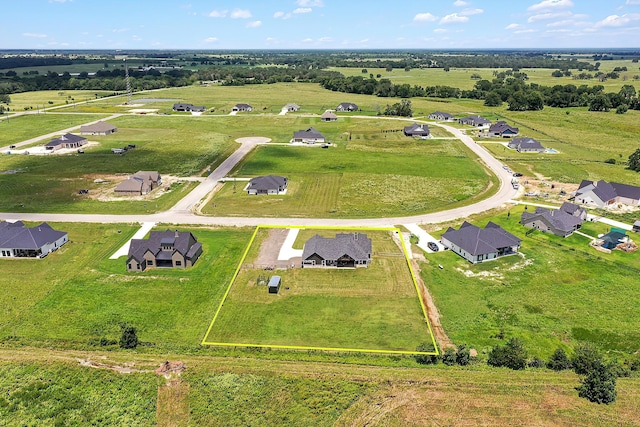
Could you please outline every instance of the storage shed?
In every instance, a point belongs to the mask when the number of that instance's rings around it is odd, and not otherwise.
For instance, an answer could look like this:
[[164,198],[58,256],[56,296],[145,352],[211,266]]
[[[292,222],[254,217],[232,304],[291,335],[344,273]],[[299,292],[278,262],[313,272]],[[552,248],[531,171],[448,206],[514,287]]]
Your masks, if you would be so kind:
[[281,283],[281,277],[279,276],[272,276],[268,284],[268,292],[270,293],[277,294],[279,291]]

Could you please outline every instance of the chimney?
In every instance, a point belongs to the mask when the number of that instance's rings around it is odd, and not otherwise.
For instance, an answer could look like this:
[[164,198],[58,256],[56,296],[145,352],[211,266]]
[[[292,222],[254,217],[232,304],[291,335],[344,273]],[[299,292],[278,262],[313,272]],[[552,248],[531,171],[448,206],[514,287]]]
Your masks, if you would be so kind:
[[178,230],[175,230],[174,238],[175,237],[177,239],[179,234]]

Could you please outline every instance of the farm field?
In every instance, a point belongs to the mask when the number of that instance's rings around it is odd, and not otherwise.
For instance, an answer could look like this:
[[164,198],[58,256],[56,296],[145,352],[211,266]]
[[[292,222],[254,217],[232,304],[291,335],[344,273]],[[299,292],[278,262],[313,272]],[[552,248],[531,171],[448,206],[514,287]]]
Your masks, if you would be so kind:
[[[490,219],[523,240],[521,254],[475,265],[448,251],[427,255],[428,262],[421,264],[422,276],[442,316],[442,324],[449,337],[456,343],[467,343],[484,355],[496,344],[503,341],[497,337],[519,337],[531,354],[546,359],[559,346],[570,348],[579,343],[591,343],[610,356],[624,358],[638,351],[639,334],[634,326],[640,321],[636,308],[640,301],[640,286],[635,278],[640,268],[640,258],[637,253],[624,253],[617,251],[609,255],[598,252],[588,246],[589,238],[575,234],[565,239],[538,232],[525,236],[527,229],[518,223],[524,208],[520,206],[512,209],[473,219],[473,223],[482,226]],[[586,222],[581,232],[594,237],[609,230],[606,225]],[[444,227],[432,234],[439,236],[445,231]]]
[[[372,262],[368,268],[342,269],[302,268],[278,269],[268,275],[281,275],[282,285],[278,294],[268,294],[266,286],[260,286],[259,282],[266,274],[258,260],[265,256],[262,251],[275,250],[264,243],[281,229],[259,228],[246,257],[217,312],[203,343],[213,345],[281,346],[308,349],[353,349],[363,351],[397,351],[412,352],[421,342],[433,346],[433,339],[422,310],[421,304],[404,253],[389,231],[362,230],[372,241]],[[298,239],[306,240],[314,233],[333,237],[338,231],[302,230]]]
[[[85,123],[98,120],[108,116],[104,115],[84,114],[48,114],[30,114],[8,119],[0,120],[0,147],[4,147],[43,135]],[[46,139],[44,143],[49,142]]]
[[19,112],[24,111],[26,107],[31,110],[35,110],[70,104],[76,102],[78,103],[83,102],[101,97],[112,95],[111,91],[91,90],[53,90],[49,91],[36,91],[10,94],[11,104],[8,105],[12,112]]
[[[352,119],[345,132],[328,132],[329,140],[338,144],[328,149],[304,146],[262,146],[245,158],[230,175],[245,178],[271,174],[287,176],[290,180],[286,195],[250,196],[243,190],[247,182],[227,182],[203,209],[204,214],[248,216],[366,217],[402,215],[429,212],[470,203],[477,199],[486,197],[498,187],[460,141],[448,139],[416,140],[405,137],[401,132],[381,133],[378,121],[369,126],[369,120]],[[315,126],[314,119],[297,119],[298,127]],[[381,120],[383,126],[397,130],[402,124]],[[322,132],[330,126],[325,124],[317,128]]]
[[[68,232],[70,241],[58,251],[41,260],[23,259],[0,260],[0,268],[3,273],[0,279],[0,337],[11,337],[12,342],[33,343],[56,343],[63,346],[86,345],[89,341],[104,338],[115,341],[119,338],[121,323],[128,323],[137,328],[140,340],[159,349],[194,348],[200,342],[211,318],[211,313],[217,305],[250,238],[251,231],[242,229],[210,229],[193,227],[189,228],[203,245],[204,252],[194,267],[186,270],[150,269],[143,273],[127,273],[125,269],[125,257],[113,261],[108,258],[139,228],[124,224],[105,225],[93,224],[51,224],[54,228]],[[161,231],[168,227],[157,226]]]

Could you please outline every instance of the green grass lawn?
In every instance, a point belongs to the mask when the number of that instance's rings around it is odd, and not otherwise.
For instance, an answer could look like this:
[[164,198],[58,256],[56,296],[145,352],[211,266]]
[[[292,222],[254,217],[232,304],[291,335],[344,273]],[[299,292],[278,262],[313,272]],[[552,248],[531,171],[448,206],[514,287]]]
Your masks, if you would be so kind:
[[[14,144],[46,134],[100,119],[107,116],[83,114],[31,114],[0,121],[0,147],[8,146]],[[45,145],[50,140],[44,140]],[[3,152],[0,157],[5,157]]]
[[[490,219],[522,239],[521,254],[475,265],[448,251],[427,256],[429,263],[421,263],[422,275],[442,316],[441,320],[447,334],[457,343],[467,343],[481,350],[486,350],[500,342],[497,337],[503,332],[506,338],[515,337],[522,339],[532,354],[546,358],[559,346],[570,347],[579,342],[589,342],[612,355],[627,355],[637,352],[640,337],[635,326],[640,320],[636,309],[640,301],[640,286],[635,278],[640,270],[640,258],[637,253],[628,254],[617,251],[609,255],[600,253],[588,246],[589,238],[575,234],[565,239],[537,232],[525,237],[526,229],[518,223],[524,207],[514,207],[509,218],[505,212],[473,221],[482,226]],[[581,231],[593,237],[608,230],[604,224],[585,223]],[[444,229],[433,234],[439,236]],[[444,265],[444,269],[439,269],[438,264]]]
[[27,342],[58,342],[70,345],[85,345],[92,339],[119,339],[120,323],[129,323],[137,328],[140,340],[161,348],[195,347],[199,344],[211,318],[211,314],[219,302],[252,232],[242,229],[209,229],[189,228],[203,245],[204,252],[194,267],[186,270],[153,269],[137,274],[125,272],[125,257],[115,260],[108,259],[138,228],[127,225],[111,225],[51,224],[57,229],[68,231],[70,242],[58,251],[41,260],[0,260],[2,275],[0,279],[0,336],[6,339],[18,339]]
[[110,91],[92,90],[62,90],[58,91],[53,90],[49,91],[36,91],[10,94],[11,102],[9,105],[11,112],[18,112],[25,111],[25,107],[31,110],[35,110],[74,103],[84,102],[112,94]]
[[266,274],[263,270],[254,266],[256,252],[268,234],[269,229],[260,229],[256,239],[205,341],[211,343],[313,347],[371,350],[414,351],[419,343],[432,341],[410,273],[406,259],[388,231],[365,231],[373,242],[372,262],[368,268],[344,269],[298,268],[268,272],[283,277],[280,294],[269,294],[266,286],[257,286],[257,278]]

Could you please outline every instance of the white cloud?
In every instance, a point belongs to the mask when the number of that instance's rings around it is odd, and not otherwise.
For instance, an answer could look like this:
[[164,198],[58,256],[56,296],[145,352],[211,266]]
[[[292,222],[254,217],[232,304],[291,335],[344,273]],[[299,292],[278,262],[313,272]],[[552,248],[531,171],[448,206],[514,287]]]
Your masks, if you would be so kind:
[[132,38],[132,40],[136,41],[140,41],[143,39],[137,35],[133,35]]
[[572,16],[571,12],[547,12],[549,13],[544,13],[533,15],[528,18],[528,22],[531,23],[538,21],[547,20]]
[[273,17],[276,19],[281,19],[285,20],[291,18],[292,16],[292,14],[290,13],[286,13],[282,11],[278,11],[274,13]]
[[253,21],[246,24],[246,27],[249,28],[256,28],[261,26],[262,25],[262,21],[258,20],[257,21]]
[[298,8],[293,11],[293,14],[304,14],[312,12],[312,8]]
[[206,43],[214,43],[218,41],[218,38],[214,37],[209,37],[203,40]]
[[62,3],[71,2],[74,0],[49,0],[49,3]]
[[441,28],[437,28],[432,31],[435,33],[445,33],[449,31],[446,29]]
[[250,11],[245,9],[234,9],[231,14],[230,17],[234,19],[247,19],[252,17],[252,15]]
[[626,0],[626,5],[640,5],[640,0]]
[[228,10],[213,10],[213,11],[209,13],[209,17],[219,18],[223,18],[227,16],[228,12]]
[[470,16],[474,15],[481,14],[485,11],[484,10],[479,8],[469,8],[462,10],[460,13],[461,16]]
[[457,0],[454,2],[454,6],[459,7],[461,7],[469,5],[469,2],[461,0]]
[[564,8],[568,8],[573,6],[573,0],[544,0],[539,3],[534,4],[527,9],[529,11],[536,11],[543,10]]
[[511,30],[516,29],[521,27],[521,25],[516,23],[512,23],[505,27],[506,30]]
[[533,33],[537,32],[537,30],[531,29],[521,29],[523,30],[518,30],[514,31],[514,34],[522,34]]
[[413,21],[416,22],[432,22],[438,20],[438,17],[430,13],[419,13],[414,16]]
[[304,43],[308,43],[313,42],[313,39],[309,38],[306,38],[301,41]]
[[296,4],[297,4],[302,7],[324,7],[323,0],[296,0]]
[[640,20],[640,14],[633,13],[631,14],[625,14],[621,16],[615,15],[611,15],[600,21],[595,24],[595,27],[619,27],[624,26],[632,22]]
[[462,16],[457,14],[458,13],[452,13],[454,14],[447,15],[440,20],[440,24],[460,23],[464,23],[468,21],[470,19],[466,16]]
[[121,28],[117,29],[113,29],[112,32],[117,33],[121,33],[126,32],[130,29],[126,28]]
[[331,42],[334,40],[330,37],[322,37],[318,39],[318,42],[322,43]]
[[45,34],[37,33],[30,33],[26,32],[28,33],[23,33],[21,34],[25,37],[38,38],[45,38],[49,37]]

